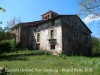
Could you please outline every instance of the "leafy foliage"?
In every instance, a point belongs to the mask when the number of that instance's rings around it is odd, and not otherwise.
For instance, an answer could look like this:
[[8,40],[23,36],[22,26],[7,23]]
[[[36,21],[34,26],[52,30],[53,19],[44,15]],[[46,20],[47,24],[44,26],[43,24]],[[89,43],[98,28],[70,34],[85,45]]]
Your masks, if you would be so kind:
[[52,53],[48,51],[44,50],[34,50],[22,49],[18,49],[18,51],[11,52],[7,53],[3,53],[2,55],[7,56],[15,56],[13,57],[20,56],[28,56],[41,55],[52,55]]
[[1,7],[0,7],[0,10],[3,12],[7,11],[3,8]]
[[11,51],[16,51],[17,49],[18,42],[16,42],[15,38],[9,41],[11,49]]
[[12,40],[4,40],[0,41],[0,53],[7,52],[12,52],[17,51],[20,45],[20,42],[16,42],[16,40],[14,39],[10,39]]
[[92,37],[92,48],[93,54],[100,54],[100,39],[95,37]]
[[0,53],[6,52],[10,52],[11,50],[10,44],[8,40],[4,40],[0,41]]
[[3,29],[1,26],[0,28],[0,41],[3,40],[8,40],[12,38],[13,36],[12,32],[11,34],[10,31],[11,30],[6,27]]

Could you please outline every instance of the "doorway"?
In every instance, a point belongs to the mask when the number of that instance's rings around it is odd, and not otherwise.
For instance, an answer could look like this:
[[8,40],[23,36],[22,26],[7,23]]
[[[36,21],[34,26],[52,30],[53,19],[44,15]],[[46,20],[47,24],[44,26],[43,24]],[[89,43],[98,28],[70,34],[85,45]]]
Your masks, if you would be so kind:
[[37,44],[37,48],[39,51],[40,48],[40,44]]

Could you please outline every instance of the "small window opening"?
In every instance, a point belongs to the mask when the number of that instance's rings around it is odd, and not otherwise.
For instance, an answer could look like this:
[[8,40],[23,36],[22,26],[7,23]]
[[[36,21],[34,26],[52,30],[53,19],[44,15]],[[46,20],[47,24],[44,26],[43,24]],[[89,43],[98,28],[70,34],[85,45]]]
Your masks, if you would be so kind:
[[55,45],[51,45],[51,49],[55,49]]
[[74,37],[76,37],[76,32],[74,30]]
[[47,16],[45,18],[47,21]]
[[54,30],[51,30],[51,39],[55,38],[54,37]]
[[78,37],[79,36],[79,32],[76,32],[76,36]]
[[66,30],[66,37],[68,34],[68,30]]
[[37,42],[40,42],[40,33],[38,33],[37,36]]
[[49,20],[49,16],[48,14],[48,18]]

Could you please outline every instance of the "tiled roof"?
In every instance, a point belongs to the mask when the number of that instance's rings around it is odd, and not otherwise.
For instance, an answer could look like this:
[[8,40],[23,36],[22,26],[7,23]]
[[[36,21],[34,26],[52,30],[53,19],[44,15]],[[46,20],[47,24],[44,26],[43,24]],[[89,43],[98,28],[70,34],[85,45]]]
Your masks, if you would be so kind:
[[46,22],[60,17],[69,16],[74,16],[78,17],[81,22],[81,24],[82,22],[84,26],[92,33],[91,31],[84,23],[77,15],[59,15],[57,16],[47,20],[41,20],[30,22],[20,23],[13,27],[11,28],[13,28],[21,24],[27,24],[32,27],[33,26],[39,25]]
[[46,14],[52,12],[50,13],[54,13],[58,15],[59,15],[59,14],[55,12],[50,10],[50,11],[47,12],[41,15],[42,16]]
[[41,23],[45,21],[46,20],[38,20],[40,21],[35,21],[30,23],[30,26],[34,26]]

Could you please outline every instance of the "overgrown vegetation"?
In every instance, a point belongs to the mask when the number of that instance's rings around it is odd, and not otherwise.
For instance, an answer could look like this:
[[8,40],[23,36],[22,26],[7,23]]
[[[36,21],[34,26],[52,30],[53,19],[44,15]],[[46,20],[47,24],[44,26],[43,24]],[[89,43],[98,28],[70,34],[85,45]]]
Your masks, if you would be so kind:
[[16,51],[17,49],[17,47],[19,43],[15,41],[17,40],[13,39],[9,41],[11,49],[11,51]]
[[97,38],[93,36],[92,39],[92,47],[93,55],[100,55],[100,38]]
[[10,45],[8,40],[3,40],[1,41],[0,42],[0,53],[7,52],[11,52]]
[[[18,50],[21,46],[21,42],[16,42],[16,38],[15,40],[16,35],[11,33],[11,27],[15,26],[16,24],[20,22],[20,18],[13,17],[13,19],[12,17],[10,21],[7,21],[6,27],[4,28],[0,27],[0,53],[7,52],[12,52],[13,50],[13,52]],[[4,10],[4,9],[0,7],[0,10]],[[0,24],[2,24],[2,20],[1,23]]]
[[[0,65],[6,68],[8,73],[8,75],[98,75],[100,74],[99,70],[100,72],[100,59],[97,59],[100,57],[91,57],[93,58],[81,56],[80,57],[78,56],[67,56],[62,54],[57,56],[49,55],[48,56],[47,51],[39,50],[34,51],[24,50],[26,51],[22,51],[7,53],[3,53],[5,54],[0,55]],[[32,53],[34,55],[28,55]],[[16,54],[20,54],[19,56]],[[15,56],[12,56],[13,55]]]
[[[16,42],[15,38],[14,40],[15,35],[11,33],[11,31],[9,25],[8,26],[4,28],[0,27],[0,53],[7,52],[15,51],[19,49],[19,44],[21,43],[17,42]],[[7,23],[8,23],[8,22],[7,21]]]
[[8,40],[12,38],[13,34],[10,33],[10,29],[6,27],[3,29],[1,26],[0,29],[0,41],[3,40]]
[[52,55],[52,53],[48,51],[44,50],[33,50],[24,49],[20,50],[7,53],[6,52],[0,55],[3,56],[15,56],[13,57],[21,56],[25,56],[38,55],[44,55],[42,54],[48,55]]
[[0,41],[0,53],[9,52],[13,52],[18,50],[19,47],[20,49],[20,42],[16,42],[16,40],[14,39],[10,39],[12,40],[4,40]]

